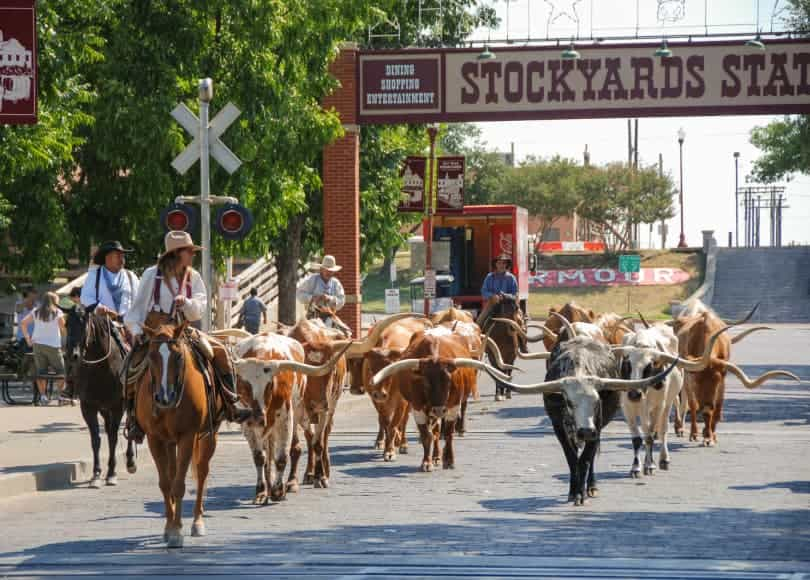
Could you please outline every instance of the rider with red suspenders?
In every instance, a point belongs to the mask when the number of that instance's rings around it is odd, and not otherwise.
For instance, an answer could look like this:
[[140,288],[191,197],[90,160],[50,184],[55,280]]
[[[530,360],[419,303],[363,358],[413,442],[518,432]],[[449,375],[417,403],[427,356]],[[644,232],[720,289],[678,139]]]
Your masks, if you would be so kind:
[[[194,255],[201,247],[194,245],[190,235],[181,231],[170,231],[165,237],[165,252],[160,256],[156,265],[146,269],[143,274],[138,292],[129,311],[125,317],[125,322],[138,345],[142,343],[143,325],[153,328],[174,322],[179,315],[196,327],[187,329],[192,343],[208,342],[209,348],[197,349],[208,357],[217,375],[215,382],[224,402],[225,416],[229,421],[242,422],[251,416],[251,410],[237,404],[239,399],[236,393],[236,379],[227,349],[216,341],[209,338],[196,328],[208,305],[206,288],[201,276],[191,265]],[[134,420],[134,413],[130,412],[128,422],[129,436],[137,441],[143,437],[143,432]],[[131,412],[134,397],[134,390],[127,390],[128,406]],[[131,366],[135,366],[137,355],[133,355]]]

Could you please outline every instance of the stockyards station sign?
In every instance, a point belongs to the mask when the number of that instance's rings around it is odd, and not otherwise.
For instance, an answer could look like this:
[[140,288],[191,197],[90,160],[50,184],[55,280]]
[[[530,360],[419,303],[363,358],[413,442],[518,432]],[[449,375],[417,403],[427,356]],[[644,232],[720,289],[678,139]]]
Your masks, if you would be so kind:
[[358,116],[361,123],[388,123],[620,117],[810,113],[810,39],[769,41],[765,53],[738,42],[670,43],[673,56],[661,58],[652,55],[658,44],[587,45],[578,48],[580,60],[562,60],[560,47],[529,47],[494,49],[494,60],[478,61],[479,49],[368,51],[359,53]]
[[0,0],[0,124],[33,124],[37,122],[37,67],[36,24],[34,0]]

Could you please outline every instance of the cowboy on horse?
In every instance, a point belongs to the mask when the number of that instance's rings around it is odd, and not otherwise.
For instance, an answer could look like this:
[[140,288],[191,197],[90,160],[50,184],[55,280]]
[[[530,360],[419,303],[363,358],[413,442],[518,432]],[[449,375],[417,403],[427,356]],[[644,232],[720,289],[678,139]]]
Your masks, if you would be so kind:
[[309,270],[316,271],[303,281],[297,289],[297,299],[306,306],[306,319],[321,319],[329,328],[335,328],[343,333],[347,337],[351,335],[351,329],[335,315],[345,304],[345,294],[343,286],[335,275],[343,268],[336,263],[334,256],[326,255],[321,263],[310,263]]
[[[125,318],[125,322],[135,341],[135,348],[129,362],[130,369],[140,367],[146,352],[143,337],[144,326],[154,329],[182,318],[191,323],[199,321],[208,305],[206,289],[200,274],[191,267],[195,253],[203,248],[194,244],[190,235],[181,231],[169,231],[165,238],[165,251],[159,256],[157,264],[148,268],[144,271],[139,290]],[[239,404],[239,398],[236,392],[236,380],[230,356],[226,348],[221,344],[195,328],[187,327],[187,336],[195,351],[210,362],[214,370],[213,381],[224,403],[225,419],[240,423],[250,418],[251,411]],[[128,436],[140,443],[145,435],[134,414],[135,392],[129,390],[127,396],[129,412],[127,424]]]

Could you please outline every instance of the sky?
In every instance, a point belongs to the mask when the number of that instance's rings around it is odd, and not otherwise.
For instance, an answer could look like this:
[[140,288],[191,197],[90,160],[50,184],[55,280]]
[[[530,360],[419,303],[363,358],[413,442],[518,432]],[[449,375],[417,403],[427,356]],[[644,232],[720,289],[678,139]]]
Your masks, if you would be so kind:
[[[577,19],[580,37],[612,36],[634,34],[653,36],[676,32],[691,33],[743,32],[784,30],[785,0],[615,0],[510,0],[508,38],[572,37],[577,34]],[[719,244],[726,246],[728,233],[735,230],[734,201],[735,166],[733,152],[739,152],[739,182],[742,187],[759,150],[749,143],[750,131],[780,117],[759,115],[749,116],[643,118],[639,120],[639,163],[657,164],[659,153],[663,155],[663,166],[678,186],[678,128],[685,130],[683,150],[684,231],[688,245],[701,245],[702,230],[713,229]],[[528,155],[547,157],[556,154],[581,160],[587,144],[593,165],[627,160],[627,119],[601,119],[478,123],[483,139],[491,150],[508,151],[513,142],[518,163]],[[783,210],[783,246],[792,243],[810,244],[810,175],[795,175],[786,185],[787,209]],[[507,3],[503,0],[490,0],[489,5],[497,10],[501,23],[498,29],[476,31],[472,38],[481,40],[491,39],[494,46],[507,37]],[[668,246],[676,244],[680,228],[676,196],[676,216],[669,223]],[[762,213],[761,241],[764,246],[769,242],[768,210]],[[650,247],[648,228],[644,226],[641,236],[642,247]],[[661,247],[656,227],[653,232],[653,247]],[[673,19],[661,24],[659,14]],[[741,211],[739,229],[744,231]]]

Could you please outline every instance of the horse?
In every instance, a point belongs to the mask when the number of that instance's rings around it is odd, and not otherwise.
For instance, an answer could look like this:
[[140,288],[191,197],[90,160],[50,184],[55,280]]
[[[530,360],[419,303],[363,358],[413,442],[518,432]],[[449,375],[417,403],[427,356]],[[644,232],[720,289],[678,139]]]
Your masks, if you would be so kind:
[[[146,338],[146,370],[137,384],[135,412],[138,422],[145,432],[150,451],[159,474],[159,486],[163,494],[166,520],[164,538],[169,548],[183,547],[182,522],[182,501],[186,491],[185,478],[190,466],[196,479],[197,491],[191,536],[204,536],[206,532],[203,517],[203,503],[211,459],[216,448],[219,419],[223,402],[214,394],[213,385],[209,388],[205,377],[194,361],[194,355],[186,330],[188,324],[185,320],[181,324],[162,323],[155,328],[143,325]],[[208,375],[213,381],[213,369],[207,368]]]
[[[106,482],[108,486],[117,485],[116,464],[116,451],[119,432],[125,405],[125,395],[122,374],[125,356],[114,335],[113,322],[108,316],[88,312],[82,327],[82,335],[78,337],[78,353],[68,353],[69,358],[76,357],[71,363],[71,381],[75,390],[74,395],[79,398],[82,415],[89,431],[93,453],[93,475],[88,486],[96,489],[101,487],[100,445],[101,441],[98,415],[102,416],[108,440],[109,455]],[[129,473],[136,473],[133,441],[128,441],[126,453],[127,469]]]

